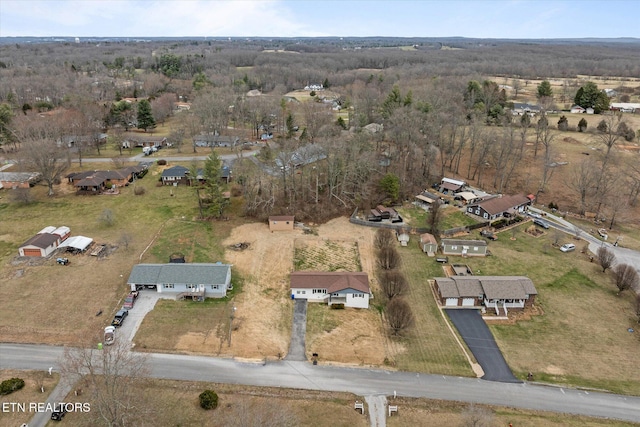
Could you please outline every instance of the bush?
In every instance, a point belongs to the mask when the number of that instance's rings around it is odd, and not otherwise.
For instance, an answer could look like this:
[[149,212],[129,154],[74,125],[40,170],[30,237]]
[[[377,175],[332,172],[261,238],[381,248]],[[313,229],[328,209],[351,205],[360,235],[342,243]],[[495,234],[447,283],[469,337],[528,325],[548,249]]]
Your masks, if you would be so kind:
[[206,409],[204,410],[216,409],[218,405],[218,395],[214,391],[210,390],[204,390],[199,396],[199,400],[201,408]]
[[145,187],[137,186],[134,189],[134,194],[137,195],[143,195],[146,193],[146,189]]
[[167,163],[167,161],[163,159],[159,159],[157,162],[158,165],[166,165]]
[[331,309],[344,309],[345,307],[346,306],[342,303],[335,303],[330,306]]
[[0,382],[0,395],[7,395],[23,388],[25,384],[24,380],[17,378],[13,378]]

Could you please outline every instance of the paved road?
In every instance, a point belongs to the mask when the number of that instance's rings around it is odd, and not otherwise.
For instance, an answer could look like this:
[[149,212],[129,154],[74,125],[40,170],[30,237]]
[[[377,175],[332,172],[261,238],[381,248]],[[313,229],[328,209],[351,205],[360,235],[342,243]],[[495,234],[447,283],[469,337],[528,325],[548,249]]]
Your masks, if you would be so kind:
[[512,383],[522,383],[513,374],[505,360],[492,334],[478,310],[460,309],[446,309],[445,311],[485,373],[482,379],[490,381],[494,381]]
[[386,427],[387,400],[385,395],[370,395],[364,397],[367,404],[369,414],[370,424],[371,427]]
[[[563,218],[550,214],[546,213],[546,219],[550,226],[573,236],[577,235],[589,244],[589,251],[596,255],[599,248],[604,246],[613,251],[615,255],[617,263],[625,263],[636,267],[640,274],[640,252],[631,249],[615,246],[611,243],[602,240],[586,231],[579,228]],[[532,211],[541,212],[539,209],[531,208]]]
[[292,326],[292,333],[290,343],[289,351],[286,357],[286,360],[298,361],[306,361],[305,343],[306,333],[307,300],[299,299],[294,301],[294,310]]
[[[194,159],[203,160],[207,158],[209,154],[200,154],[198,153],[186,154],[178,156],[163,156],[163,150],[161,150],[148,156],[146,156],[142,153],[126,158],[121,159],[126,162],[144,162],[142,161],[154,162],[159,159],[163,159],[177,161],[190,161]],[[88,157],[86,158],[82,158],[82,163],[111,163],[113,158],[97,157]],[[232,162],[238,158],[238,154],[226,154],[224,155],[219,155],[220,160],[223,161]],[[250,151],[240,151],[240,158],[246,158],[253,157],[260,150],[254,150]],[[80,163],[77,157],[70,159],[74,163]]]
[[[393,395],[393,390],[397,391],[398,396],[419,397],[506,406],[640,422],[640,397],[625,396],[535,385],[528,383],[519,384],[491,382],[478,379],[370,369],[323,366],[314,366],[308,362],[286,361],[266,363],[242,363],[229,359],[169,354],[150,354],[149,362],[152,377],[180,380],[205,381],[234,384],[305,389],[313,390],[350,392],[360,396],[375,395]],[[46,369],[50,366],[56,366],[63,353],[63,347],[36,345],[0,344],[0,369]]]

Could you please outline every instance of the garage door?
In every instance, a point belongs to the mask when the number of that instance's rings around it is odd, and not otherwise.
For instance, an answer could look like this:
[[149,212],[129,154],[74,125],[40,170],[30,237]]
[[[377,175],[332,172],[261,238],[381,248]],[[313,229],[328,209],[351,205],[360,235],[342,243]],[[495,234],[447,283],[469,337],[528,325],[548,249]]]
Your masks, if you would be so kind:
[[456,298],[447,298],[445,304],[447,306],[457,306],[458,304],[458,299]]
[[40,249],[24,249],[24,255],[27,256],[33,256],[38,257],[42,256],[41,251]]
[[463,301],[462,306],[469,307],[473,307],[475,304],[475,299],[473,298],[464,298]]

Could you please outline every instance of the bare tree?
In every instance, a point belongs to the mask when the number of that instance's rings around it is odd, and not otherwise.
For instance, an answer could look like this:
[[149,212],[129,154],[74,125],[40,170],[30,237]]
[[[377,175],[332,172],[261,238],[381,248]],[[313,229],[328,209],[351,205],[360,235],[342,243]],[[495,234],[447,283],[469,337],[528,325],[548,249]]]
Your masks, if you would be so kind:
[[406,293],[408,289],[408,283],[405,277],[401,272],[394,270],[386,270],[381,272],[380,277],[380,284],[383,291],[389,300]]
[[393,298],[387,305],[385,311],[385,316],[389,327],[393,335],[398,336],[414,325],[414,317],[411,309],[408,303],[403,298]]
[[24,122],[21,128],[21,149],[19,155],[19,162],[24,170],[31,170],[40,173],[42,180],[48,185],[48,196],[54,196],[53,186],[58,183],[63,173],[70,166],[70,161],[66,147],[62,147],[55,143],[60,139],[59,127],[52,123],[47,123],[45,120],[37,120]]
[[618,295],[622,292],[626,290],[632,289],[636,289],[640,282],[640,277],[635,267],[631,265],[625,264],[617,264],[613,269],[615,279],[615,283],[618,288]]
[[382,249],[383,248],[392,246],[394,241],[393,232],[389,229],[385,228],[381,228],[376,231],[374,242],[374,246],[378,249]]
[[380,249],[378,253],[378,262],[381,268],[385,270],[390,270],[394,269],[398,267],[400,263],[400,257],[395,247],[388,246]]
[[462,421],[460,425],[462,427],[490,427],[495,425],[494,415],[492,411],[486,407],[478,406],[472,403],[462,412]]
[[71,384],[76,384],[84,391],[89,393],[89,398],[92,405],[90,415],[95,416],[93,425],[102,424],[111,427],[121,427],[131,425],[153,425],[154,415],[149,406],[145,404],[142,391],[145,377],[150,373],[147,363],[147,355],[131,352],[125,339],[116,340],[113,346],[106,346],[102,349],[97,349],[94,345],[90,348],[66,348],[60,364],[62,377]]
[[31,188],[17,188],[12,191],[12,197],[14,201],[24,204],[29,204],[35,201],[31,193]]
[[638,323],[640,323],[640,291],[638,291],[637,295],[636,293],[635,304],[635,313],[638,319]]
[[105,208],[101,213],[98,219],[99,221],[100,222],[109,227],[113,225],[115,221],[114,213],[111,209]]
[[597,251],[596,255],[599,265],[603,268],[603,272],[612,267],[615,263],[615,255],[613,251],[603,246],[601,246]]
[[584,215],[586,211],[589,199],[595,194],[596,186],[598,182],[598,172],[593,161],[589,159],[584,159],[577,167],[573,169],[572,174],[570,179],[565,182],[567,186],[578,193],[580,200],[580,214]]
[[440,223],[442,216],[441,203],[436,200],[431,205],[427,218],[427,227],[430,233],[435,236],[439,236],[439,231]]
[[122,246],[127,250],[129,249],[129,246],[133,240],[133,236],[129,233],[125,231],[125,232],[122,233],[119,241]]

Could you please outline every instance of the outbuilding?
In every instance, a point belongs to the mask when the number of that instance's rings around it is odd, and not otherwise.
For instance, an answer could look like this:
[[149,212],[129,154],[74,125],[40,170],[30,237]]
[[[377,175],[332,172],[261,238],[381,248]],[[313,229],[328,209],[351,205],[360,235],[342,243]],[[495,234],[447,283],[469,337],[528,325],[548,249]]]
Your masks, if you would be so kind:
[[269,227],[270,231],[290,231],[294,229],[294,216],[270,216],[268,220],[269,222]]

